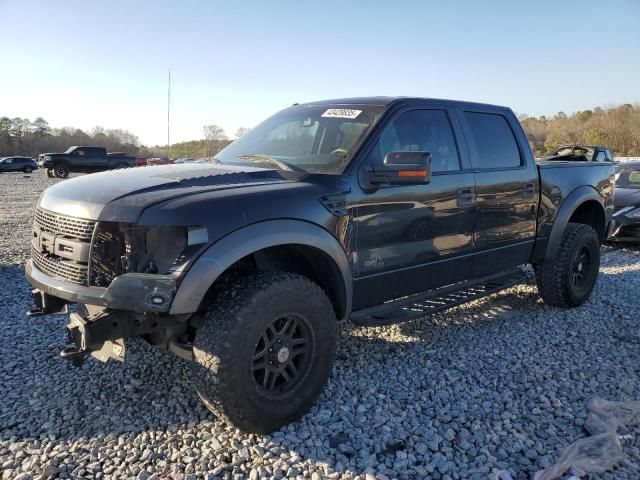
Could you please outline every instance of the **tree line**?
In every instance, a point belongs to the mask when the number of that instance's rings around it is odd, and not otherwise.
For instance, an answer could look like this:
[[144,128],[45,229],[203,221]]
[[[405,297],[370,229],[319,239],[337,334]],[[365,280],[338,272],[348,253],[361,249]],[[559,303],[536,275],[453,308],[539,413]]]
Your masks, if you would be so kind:
[[4,116],[0,118],[0,157],[12,155],[22,155],[34,157],[41,153],[52,152],[62,152],[71,146],[76,145],[102,146],[113,152],[126,152],[133,155],[138,154],[142,148],[137,136],[124,129],[105,129],[101,127],[95,127],[89,133],[75,127],[51,128],[46,120],[40,117],[32,121],[21,117],[11,118]]
[[562,144],[571,143],[578,143],[608,146],[613,152],[615,156],[640,156],[640,104],[625,104],[620,106],[604,107],[597,107],[592,110],[577,111],[571,115],[560,112],[550,118],[543,116],[537,118],[524,115],[519,117],[534,152],[537,156],[541,156],[553,150]]
[[[203,132],[204,138],[199,140],[193,140],[171,144],[168,154],[169,158],[182,158],[186,157],[195,158],[211,157],[214,156],[234,140],[228,137],[228,136],[222,127],[214,124],[203,126]],[[167,147],[157,145],[148,149],[149,155],[147,156],[162,157],[167,156]],[[249,129],[245,127],[239,127],[234,134],[235,140],[245,134]]]
[[[536,156],[542,156],[565,143],[579,143],[605,145],[613,151],[615,156],[640,156],[640,104],[625,104],[620,106],[602,107],[576,112],[570,115],[560,112],[551,117],[531,117],[524,114],[519,116],[532,148]],[[126,130],[96,127],[89,132],[73,127],[51,128],[45,119],[39,117],[32,121],[22,118],[10,118],[0,116],[0,156],[19,155],[35,156],[47,152],[61,152],[73,145],[84,145],[101,146],[112,152],[121,151],[145,157],[168,155],[166,145],[149,147],[142,145],[137,136]],[[189,157],[210,157],[216,154],[232,141],[220,126],[214,124],[204,126],[202,139],[171,144],[168,154],[170,158]],[[241,136],[249,129],[242,127],[235,132],[235,139]]]

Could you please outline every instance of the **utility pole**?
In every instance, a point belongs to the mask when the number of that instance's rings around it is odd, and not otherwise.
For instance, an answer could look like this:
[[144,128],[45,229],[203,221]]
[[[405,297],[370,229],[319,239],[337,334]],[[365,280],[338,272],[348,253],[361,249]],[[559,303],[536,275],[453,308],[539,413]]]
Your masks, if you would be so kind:
[[169,67],[168,72],[168,77],[167,112],[167,160],[169,159],[170,143],[170,102],[171,94],[170,96],[171,82],[171,70]]

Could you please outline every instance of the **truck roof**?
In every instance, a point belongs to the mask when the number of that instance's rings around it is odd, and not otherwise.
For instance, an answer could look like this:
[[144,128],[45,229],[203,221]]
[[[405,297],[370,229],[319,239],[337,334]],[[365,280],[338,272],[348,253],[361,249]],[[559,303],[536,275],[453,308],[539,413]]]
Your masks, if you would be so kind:
[[510,110],[509,107],[497,105],[474,102],[447,99],[443,99],[424,97],[400,96],[392,97],[388,96],[371,96],[367,97],[357,97],[334,99],[330,99],[318,101],[307,102],[293,105],[305,105],[309,106],[314,105],[351,105],[355,104],[362,105],[392,106],[393,104],[408,103],[436,103],[446,105],[453,105],[468,108],[477,107],[506,110]]
[[588,148],[597,149],[608,149],[608,147],[600,145],[592,145],[582,144],[574,143],[576,144],[569,143],[567,144],[562,144],[558,146],[556,150],[561,148],[576,147]]

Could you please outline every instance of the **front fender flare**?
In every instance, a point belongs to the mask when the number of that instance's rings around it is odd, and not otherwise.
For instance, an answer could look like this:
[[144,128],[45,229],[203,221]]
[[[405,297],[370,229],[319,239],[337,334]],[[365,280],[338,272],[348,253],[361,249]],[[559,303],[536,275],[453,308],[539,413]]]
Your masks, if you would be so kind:
[[213,243],[196,261],[187,272],[180,285],[171,306],[170,314],[178,314],[193,313],[197,311],[210,287],[225,270],[242,258],[265,248],[281,245],[301,245],[313,247],[325,253],[335,262],[342,277],[345,301],[344,310],[345,317],[350,312],[352,297],[352,277],[348,258],[341,245],[328,231],[314,224],[297,220],[272,220],[249,225],[233,232]]
[[573,190],[563,201],[554,221],[547,245],[545,256],[545,261],[552,261],[555,257],[570,218],[580,205],[588,201],[594,200],[605,210],[601,194],[593,187],[584,185]]

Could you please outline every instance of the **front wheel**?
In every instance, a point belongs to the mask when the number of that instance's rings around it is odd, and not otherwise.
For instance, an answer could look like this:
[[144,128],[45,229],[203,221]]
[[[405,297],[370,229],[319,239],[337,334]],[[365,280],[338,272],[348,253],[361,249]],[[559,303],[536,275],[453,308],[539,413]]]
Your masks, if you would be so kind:
[[29,174],[33,171],[33,168],[31,167],[25,167],[23,170],[24,173]]
[[581,305],[589,297],[596,283],[600,264],[600,244],[597,232],[589,225],[569,223],[564,233],[555,258],[534,266],[539,293],[545,303],[554,306],[569,308]]
[[332,305],[324,291],[316,284],[303,276],[280,272],[275,272],[241,279],[219,297],[207,314],[195,337],[193,371],[195,388],[207,408],[217,416],[246,432],[268,433],[302,416],[315,402],[323,389],[332,367],[336,343],[336,318]]
[[67,165],[59,165],[54,168],[54,170],[55,176],[59,178],[67,178],[69,175],[70,171]]

